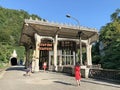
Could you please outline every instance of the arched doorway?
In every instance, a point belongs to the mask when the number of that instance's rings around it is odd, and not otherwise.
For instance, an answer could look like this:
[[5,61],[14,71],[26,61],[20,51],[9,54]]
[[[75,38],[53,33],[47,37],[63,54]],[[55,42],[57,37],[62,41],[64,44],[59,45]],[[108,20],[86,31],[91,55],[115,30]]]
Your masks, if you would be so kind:
[[12,59],[11,57],[11,64],[12,66],[17,65],[17,58],[13,57]]
[[49,67],[49,51],[52,51],[53,49],[53,40],[48,38],[43,38],[41,40],[40,47],[40,51],[39,55],[40,53],[39,64],[39,68],[42,69],[44,69],[42,67],[44,62],[47,62],[47,70]]

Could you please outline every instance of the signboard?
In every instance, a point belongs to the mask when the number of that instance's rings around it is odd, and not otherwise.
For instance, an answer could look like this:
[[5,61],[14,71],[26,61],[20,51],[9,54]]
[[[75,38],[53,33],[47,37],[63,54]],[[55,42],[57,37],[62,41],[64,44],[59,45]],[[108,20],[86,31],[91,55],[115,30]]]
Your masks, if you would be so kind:
[[42,50],[46,50],[51,51],[53,48],[53,44],[49,43],[40,43],[39,46],[39,48],[37,49]]

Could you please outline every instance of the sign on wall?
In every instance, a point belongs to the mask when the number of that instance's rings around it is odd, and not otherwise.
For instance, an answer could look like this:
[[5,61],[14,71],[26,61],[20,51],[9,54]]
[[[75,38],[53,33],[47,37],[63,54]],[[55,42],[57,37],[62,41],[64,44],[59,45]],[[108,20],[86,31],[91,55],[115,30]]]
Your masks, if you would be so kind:
[[53,44],[49,43],[40,43],[39,46],[39,48],[37,49],[42,50],[46,50],[51,51],[53,48]]

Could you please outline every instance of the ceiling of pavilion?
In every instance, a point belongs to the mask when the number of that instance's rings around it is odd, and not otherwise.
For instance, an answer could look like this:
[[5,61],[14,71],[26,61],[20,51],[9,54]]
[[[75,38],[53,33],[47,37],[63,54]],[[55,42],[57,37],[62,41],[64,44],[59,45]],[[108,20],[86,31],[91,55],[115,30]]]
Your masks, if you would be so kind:
[[77,26],[62,24],[55,23],[51,22],[39,21],[40,20],[25,19],[23,27],[21,34],[20,43],[20,45],[27,45],[34,44],[34,34],[36,33],[40,35],[41,36],[46,36],[53,37],[57,34],[59,38],[66,38],[75,39],[79,39],[79,37],[78,32],[82,32],[81,37],[82,40],[86,40],[90,38],[91,38],[90,41],[91,43],[97,40],[98,40],[98,31],[95,29],[85,27]]

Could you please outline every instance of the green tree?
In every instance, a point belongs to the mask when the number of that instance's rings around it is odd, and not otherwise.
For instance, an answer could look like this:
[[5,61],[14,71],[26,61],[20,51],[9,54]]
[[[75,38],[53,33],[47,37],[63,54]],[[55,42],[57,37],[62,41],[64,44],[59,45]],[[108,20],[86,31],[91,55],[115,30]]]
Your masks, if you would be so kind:
[[95,42],[92,48],[92,63],[95,64],[99,64],[101,59],[100,54],[99,46],[99,42]]
[[14,49],[16,49],[18,56],[18,58],[22,58],[24,57],[24,53],[25,53],[24,47],[20,47],[19,44],[20,37],[22,28],[23,27],[24,19],[29,19],[31,16],[33,19],[38,18],[40,20],[42,19],[38,16],[33,14],[31,15],[25,11],[23,10],[18,10],[8,9],[0,7],[0,66],[2,62],[3,63],[7,63],[9,61],[10,57],[13,52]]
[[120,9],[117,9],[111,16],[111,18],[112,22],[106,24],[106,26],[102,27],[100,31],[100,41],[103,42],[104,49],[103,50],[105,54],[106,55],[102,56],[102,58],[100,62],[102,64],[103,68],[114,69],[120,69],[120,54],[119,56],[120,50],[120,18],[119,13],[120,15]]

